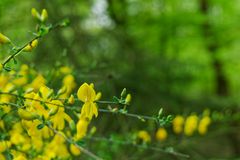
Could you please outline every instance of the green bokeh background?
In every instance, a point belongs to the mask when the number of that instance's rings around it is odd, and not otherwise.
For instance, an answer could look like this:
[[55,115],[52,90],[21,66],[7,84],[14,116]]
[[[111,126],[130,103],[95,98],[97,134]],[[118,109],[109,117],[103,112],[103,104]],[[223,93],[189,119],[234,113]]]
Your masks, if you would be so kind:
[[[192,137],[180,137],[172,134],[171,127],[167,128],[170,132],[169,139],[159,146],[163,147],[172,146],[178,150],[191,155],[191,159],[235,159],[240,158],[240,127],[239,123],[240,69],[240,1],[236,0],[146,0],[61,0],[26,0],[22,1],[16,0],[0,0],[0,31],[12,39],[14,43],[20,46],[26,43],[33,37],[32,33],[36,23],[31,16],[31,7],[39,9],[46,8],[49,14],[49,21],[55,22],[68,17],[71,23],[67,28],[55,30],[40,40],[38,48],[31,53],[24,53],[17,57],[19,64],[27,64],[39,71],[45,73],[65,65],[73,67],[78,83],[87,82],[94,82],[97,89],[102,91],[104,100],[114,95],[118,95],[125,86],[132,95],[133,101],[129,108],[129,112],[147,115],[154,115],[162,106],[165,114],[177,114],[188,115],[194,112],[200,115],[205,108],[228,114],[223,120],[212,124],[207,135],[203,136],[196,135]],[[98,134],[107,136],[111,134],[117,134],[127,138],[129,132],[134,132],[139,129],[146,129],[154,134],[156,126],[148,122],[144,123],[121,116],[102,114],[94,123],[98,129]],[[92,142],[89,147],[95,149],[97,153],[108,159],[150,159],[182,159],[156,152],[145,150],[141,150],[128,146],[111,145],[106,143]],[[8,54],[7,47],[0,47],[0,59],[3,60]],[[231,118],[236,114],[235,119]]]

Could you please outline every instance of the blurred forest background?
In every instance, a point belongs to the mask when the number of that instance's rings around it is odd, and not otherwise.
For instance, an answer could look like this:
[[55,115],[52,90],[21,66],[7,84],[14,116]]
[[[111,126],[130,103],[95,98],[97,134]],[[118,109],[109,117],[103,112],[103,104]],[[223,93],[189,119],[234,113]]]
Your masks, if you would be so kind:
[[[240,73],[240,0],[234,0],[136,0],[59,0],[55,1],[43,0],[0,0],[0,31],[9,37],[20,46],[29,41],[32,36],[31,32],[36,24],[31,16],[31,8],[34,7],[40,10],[45,7],[48,11],[50,20],[54,22],[68,17],[71,23],[69,27],[57,30],[42,38],[37,49],[32,53],[25,53],[18,57],[21,65],[25,63],[44,73],[48,73],[60,66],[72,66],[79,82],[95,82],[97,90],[103,91],[103,99],[108,99],[114,95],[118,95],[125,86],[132,95],[134,100],[129,108],[129,112],[147,115],[154,115],[162,106],[165,114],[180,115],[189,115],[194,112],[200,114],[207,108],[213,113],[221,113],[222,117],[212,123],[207,134],[203,136],[197,135],[189,137],[173,135],[171,127],[167,128],[170,134],[167,140],[160,144],[161,147],[171,146],[182,152],[190,155],[192,159],[240,159]],[[109,115],[101,113],[100,118],[94,122],[98,130],[97,134],[108,136],[113,133],[119,133],[123,136],[140,129],[155,131],[154,125],[147,122],[143,122],[121,116]],[[118,145],[101,144],[100,142],[92,142],[91,144],[97,154],[107,155],[113,159],[134,159],[134,157],[145,157],[142,159],[181,159],[181,158],[165,155],[155,151],[141,150],[135,148]],[[3,53],[1,48],[0,60],[4,59],[8,53]]]

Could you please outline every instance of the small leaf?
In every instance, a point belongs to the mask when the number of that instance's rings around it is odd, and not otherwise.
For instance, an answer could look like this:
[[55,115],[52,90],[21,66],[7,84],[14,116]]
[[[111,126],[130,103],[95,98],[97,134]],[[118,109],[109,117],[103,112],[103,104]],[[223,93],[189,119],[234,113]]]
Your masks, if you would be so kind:
[[159,119],[162,115],[163,109],[161,107],[158,113],[158,117]]
[[84,146],[85,144],[86,143],[82,140],[80,140],[75,143],[79,146]]
[[4,66],[4,69],[9,72],[11,71],[11,68],[7,66]]
[[114,102],[118,102],[119,104],[120,99],[118,97],[114,96],[113,99]]
[[37,127],[37,129],[41,130],[45,125],[43,124],[39,124]]
[[14,58],[13,57],[14,64],[17,64],[17,60]]
[[68,26],[70,24],[70,20],[69,19],[66,19],[62,20],[59,24],[59,26],[64,27]]

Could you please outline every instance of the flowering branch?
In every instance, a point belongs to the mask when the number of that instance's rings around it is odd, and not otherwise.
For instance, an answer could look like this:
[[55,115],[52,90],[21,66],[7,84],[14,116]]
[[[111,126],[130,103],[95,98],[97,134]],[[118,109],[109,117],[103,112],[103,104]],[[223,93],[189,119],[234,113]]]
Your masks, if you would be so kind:
[[[54,25],[52,25],[44,26],[46,25],[40,26],[40,28],[37,34],[36,34],[37,36],[35,37],[27,43],[18,49],[16,50],[14,46],[13,48],[15,51],[15,52],[5,59],[3,63],[2,62],[2,67],[8,71],[11,69],[8,67],[6,67],[6,65],[9,61],[13,59],[15,60],[14,58],[30,45],[30,48],[32,47],[32,48],[36,46],[32,46],[31,45],[34,41],[36,41],[41,38],[47,34],[52,30],[60,27],[64,27],[68,25],[69,23],[69,21],[68,20],[64,20],[60,22],[59,22]],[[12,45],[14,44],[12,43],[11,43]]]
[[[95,159],[96,160],[104,160],[93,153],[86,149],[80,146],[74,141],[63,134],[59,132],[55,129],[52,127],[50,123],[44,122],[45,123],[41,123],[44,124],[46,126],[56,134],[62,137],[70,144],[72,144],[82,151],[82,152],[91,157]],[[22,107],[18,105],[13,103],[0,103],[0,105],[8,105],[13,106],[18,108]],[[38,120],[42,121],[41,117],[40,119],[39,117]],[[32,112],[26,111],[30,113]]]
[[[160,117],[150,116],[142,115],[131,113],[127,113],[127,110],[121,109],[120,110],[116,109],[104,109],[101,108],[97,109],[101,112],[106,113],[118,114],[123,115],[134,118],[136,118],[144,122],[147,120],[151,120],[155,121],[161,125],[159,126],[163,126],[166,124],[164,123],[169,123],[170,120],[171,122],[171,116],[167,116],[167,118],[163,117],[162,118]],[[23,99],[26,99],[35,101],[43,103],[57,106],[62,107],[64,107],[71,110],[80,110],[80,107],[78,106],[72,106],[56,104],[50,102],[44,101],[37,99],[26,97],[12,93],[6,92],[0,92],[0,94],[5,94],[16,97]],[[97,103],[100,102],[102,104],[119,104],[119,103],[112,101],[96,101]],[[64,100],[66,99],[62,99],[60,100]],[[104,103],[105,102],[107,103]],[[167,121],[169,122],[166,122]]]

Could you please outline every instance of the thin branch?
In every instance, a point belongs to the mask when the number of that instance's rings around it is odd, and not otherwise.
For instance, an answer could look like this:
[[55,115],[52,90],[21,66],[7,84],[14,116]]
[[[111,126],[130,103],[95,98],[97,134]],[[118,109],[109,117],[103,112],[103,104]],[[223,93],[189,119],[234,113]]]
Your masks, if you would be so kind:
[[16,50],[16,52],[11,55],[2,63],[2,67],[4,68],[7,63],[12,59],[16,57],[17,55],[21,53],[26,46],[30,44],[35,40],[39,39],[40,37],[41,36],[37,36],[30,41],[24,45],[20,48]]
[[142,120],[152,120],[156,121],[157,119],[154,117],[143,115],[135,114],[131,113],[127,113],[119,111],[120,110],[113,111],[106,109],[99,109],[100,112],[110,113],[115,114],[119,114],[124,115],[130,117],[136,118]]
[[[151,120],[156,121],[157,119],[157,118],[149,116],[144,115],[132,114],[134,113],[121,112],[121,110],[115,110],[103,109],[99,108],[98,110],[101,112],[106,113],[118,114],[123,115],[130,117],[139,119],[143,121],[147,120]],[[53,105],[59,106],[60,107],[64,107],[68,109],[77,110],[81,109],[80,108],[79,106],[69,106],[56,104],[46,101],[44,101],[37,99],[26,97],[12,93],[6,92],[0,92],[0,94],[5,94],[16,97],[20,98],[25,99],[36,101],[42,103]],[[112,101],[100,101],[103,103],[101,104],[105,104],[102,102],[107,102],[107,104],[110,104],[108,103]],[[114,101],[113,103],[115,104]],[[62,98],[61,100],[63,100]]]
[[64,138],[68,143],[72,144],[82,151],[84,153],[90,157],[91,157],[96,160],[103,160],[103,159],[99,157],[90,151],[80,146],[75,142],[63,134],[62,134],[55,129],[51,126],[49,125],[45,125],[50,129],[56,134]]
[[190,158],[190,156],[186,154],[181,153],[173,151],[173,150],[162,149],[157,147],[152,146],[148,146],[140,145],[134,143],[130,141],[112,140],[114,139],[102,137],[92,137],[88,136],[84,138],[87,139],[95,141],[104,141],[109,143],[113,143],[121,145],[131,145],[138,148],[147,149],[157,151],[168,154],[174,155],[180,157],[186,158]]
[[[38,35],[35,37],[27,43],[18,49],[12,54],[8,57],[6,58],[2,64],[3,69],[4,68],[8,62],[12,59],[13,59],[24,50],[24,48],[30,44],[35,40],[36,40],[40,39],[43,35]],[[48,33],[54,29],[61,27],[63,25],[60,23],[56,23],[56,24],[48,28]]]

